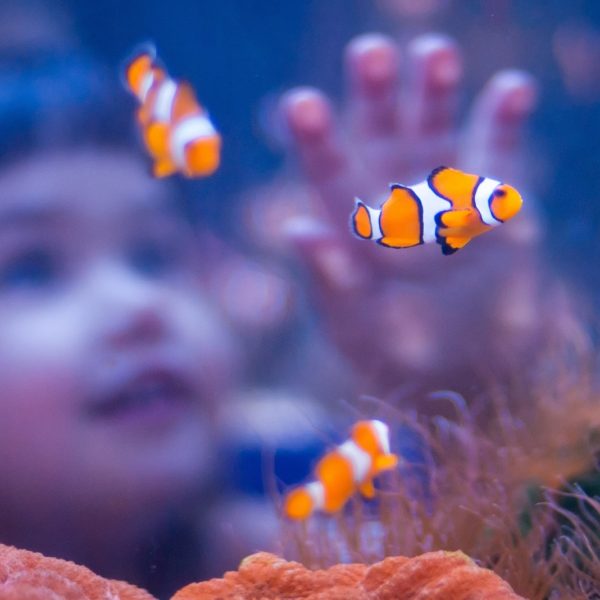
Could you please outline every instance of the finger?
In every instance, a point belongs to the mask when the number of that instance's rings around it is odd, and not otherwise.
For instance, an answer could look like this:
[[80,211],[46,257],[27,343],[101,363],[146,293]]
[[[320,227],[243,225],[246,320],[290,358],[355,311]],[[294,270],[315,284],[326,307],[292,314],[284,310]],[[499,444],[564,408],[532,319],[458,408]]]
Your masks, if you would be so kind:
[[297,220],[287,225],[285,233],[298,258],[307,268],[311,277],[317,284],[316,288],[324,301],[331,300],[332,296],[359,290],[366,280],[367,275],[364,265],[357,261],[350,250],[346,240],[341,239],[337,232],[321,222],[308,218]]
[[360,137],[391,136],[398,130],[398,118],[397,103],[400,55],[397,48],[391,39],[386,36],[378,34],[365,34],[354,39],[347,47],[345,59],[347,76],[350,92],[349,114],[354,132]]
[[486,173],[495,177],[502,177],[515,166],[514,163],[519,160],[518,152],[522,139],[522,133],[525,122],[537,104],[537,89],[534,79],[528,73],[517,70],[506,70],[498,73],[489,81],[477,99],[468,122],[464,144],[464,161],[468,167],[479,173]]
[[454,128],[458,99],[458,89],[462,78],[463,66],[461,55],[455,42],[449,38],[438,34],[428,34],[415,38],[408,48],[410,80],[406,100],[405,109],[406,129],[408,134],[416,140],[438,140],[444,138]]
[[248,237],[251,244],[263,251],[285,257],[289,251],[288,243],[283,233],[288,222],[301,217],[322,214],[322,204],[310,187],[297,182],[282,178],[262,188],[252,188],[241,195],[240,202],[241,209],[240,222],[241,228]]
[[255,334],[276,330],[289,320],[293,307],[293,287],[290,280],[270,265],[249,259],[239,254],[232,254],[225,260],[221,261],[220,266],[212,275],[209,287],[222,311],[239,332]]
[[284,120],[288,127],[291,135],[291,145],[298,155],[306,176],[313,184],[320,186],[336,178],[345,166],[346,160],[335,134],[333,114],[330,102],[320,91],[312,88],[298,88],[288,92],[281,100],[281,109]]

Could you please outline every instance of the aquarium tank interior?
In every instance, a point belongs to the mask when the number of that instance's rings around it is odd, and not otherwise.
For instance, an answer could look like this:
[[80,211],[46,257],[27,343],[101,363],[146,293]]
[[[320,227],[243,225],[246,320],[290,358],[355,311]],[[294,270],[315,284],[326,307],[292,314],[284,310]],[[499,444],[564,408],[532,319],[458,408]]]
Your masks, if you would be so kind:
[[533,0],[222,0],[97,0],[0,0],[0,599],[384,599],[600,599],[600,4],[591,0],[565,2]]

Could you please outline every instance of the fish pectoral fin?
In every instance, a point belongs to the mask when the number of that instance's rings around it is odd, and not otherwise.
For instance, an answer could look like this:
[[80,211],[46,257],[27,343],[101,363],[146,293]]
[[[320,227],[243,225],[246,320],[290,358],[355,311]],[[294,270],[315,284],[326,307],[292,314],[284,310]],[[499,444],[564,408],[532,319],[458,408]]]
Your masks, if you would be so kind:
[[459,228],[468,227],[474,215],[473,209],[468,208],[466,209],[453,209],[441,212],[437,218],[438,226],[449,228]]
[[445,167],[439,167],[431,172],[428,178],[429,186],[438,194],[452,202],[460,201],[462,206],[468,206],[467,202],[472,198],[474,188],[480,178],[476,175],[465,173],[456,169]]
[[365,482],[359,486],[359,493],[366,498],[371,499],[375,497],[375,489],[373,483],[374,482],[370,479]]
[[456,169],[442,165],[437,167],[432,170],[428,177],[433,179],[436,175],[445,174],[461,174],[459,173],[461,172]]
[[460,249],[470,242],[471,237],[459,236],[450,236],[446,237],[441,237],[437,239],[441,246],[443,254],[447,255],[452,254]]
[[177,166],[168,158],[156,160],[153,166],[152,173],[156,178],[162,178],[167,177],[173,174],[177,171]]
[[378,473],[386,470],[390,470],[396,467],[399,463],[399,459],[397,455],[393,454],[384,454],[377,456],[374,462],[375,471]]
[[472,208],[465,209],[453,209],[441,212],[436,217],[437,228],[436,233],[437,241],[441,245],[443,254],[448,255],[453,253],[466,245],[472,238],[473,228],[473,219],[477,216]]

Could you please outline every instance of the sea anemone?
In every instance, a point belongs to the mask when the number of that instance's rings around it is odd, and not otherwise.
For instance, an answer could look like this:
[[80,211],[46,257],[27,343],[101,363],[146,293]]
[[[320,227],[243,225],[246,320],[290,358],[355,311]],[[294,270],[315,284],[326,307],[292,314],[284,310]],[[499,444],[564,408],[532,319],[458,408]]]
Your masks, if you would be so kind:
[[[417,448],[394,475],[384,477],[376,501],[369,502],[356,498],[344,511],[332,518],[319,516],[304,523],[284,522],[282,554],[312,568],[323,568],[342,562],[374,563],[388,556],[415,556],[436,551],[462,551],[483,567],[489,568],[512,586],[516,593],[533,600],[561,597],[573,599],[596,598],[600,585],[600,503],[575,485],[582,475],[594,470],[596,449],[594,438],[600,430],[599,401],[587,369],[558,369],[549,361],[545,376],[515,402],[516,392],[490,391],[483,408],[466,402],[458,393],[439,392],[434,400],[448,403],[452,410],[440,410],[438,415],[409,413],[380,402],[371,402],[384,420],[396,431],[406,432],[406,438],[417,439]],[[403,454],[402,446],[391,450]],[[585,364],[577,357],[577,365]]]

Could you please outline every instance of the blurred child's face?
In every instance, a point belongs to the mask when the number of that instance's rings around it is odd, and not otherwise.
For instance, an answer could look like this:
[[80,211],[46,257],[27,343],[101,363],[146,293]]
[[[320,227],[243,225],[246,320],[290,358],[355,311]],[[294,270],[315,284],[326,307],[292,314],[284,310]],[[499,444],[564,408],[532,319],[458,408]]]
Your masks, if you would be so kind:
[[207,474],[213,462],[210,418],[219,381],[224,378],[229,357],[226,337],[198,289],[189,231],[166,206],[168,188],[148,177],[144,165],[128,154],[91,151],[35,156],[0,171],[0,459],[1,500],[17,503],[109,503],[121,504],[161,502],[195,487]]

